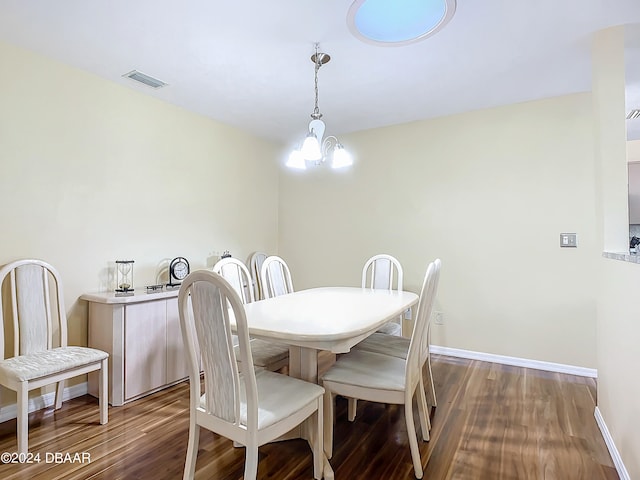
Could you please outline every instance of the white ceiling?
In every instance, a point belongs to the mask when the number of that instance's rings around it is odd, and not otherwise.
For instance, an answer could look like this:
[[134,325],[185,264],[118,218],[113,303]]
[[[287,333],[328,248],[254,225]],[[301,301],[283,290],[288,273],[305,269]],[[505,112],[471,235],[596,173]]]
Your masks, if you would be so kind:
[[[624,24],[640,25],[640,0],[458,0],[457,10],[450,24],[437,34],[421,42],[401,47],[378,47],[361,42],[349,33],[345,18],[352,0],[247,0],[243,1],[183,0],[0,0],[0,40],[25,47],[102,77],[270,139],[289,143],[304,135],[313,107],[313,64],[310,59],[315,41],[333,59],[319,71],[320,107],[329,134],[337,134],[500,105],[591,90],[590,35],[606,27]],[[628,108],[640,107],[640,33],[628,42],[629,61],[636,70],[627,72]],[[156,91],[121,77],[134,68],[170,84]]]

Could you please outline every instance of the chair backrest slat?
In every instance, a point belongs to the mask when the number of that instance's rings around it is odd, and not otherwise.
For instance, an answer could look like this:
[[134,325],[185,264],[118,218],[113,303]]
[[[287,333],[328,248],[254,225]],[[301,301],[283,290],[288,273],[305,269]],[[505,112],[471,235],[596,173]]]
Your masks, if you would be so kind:
[[437,259],[433,261],[434,271],[431,288],[429,294],[429,304],[424,308],[428,309],[424,313],[425,317],[420,340],[420,364],[422,365],[427,359],[430,347],[429,343],[430,339],[430,330],[433,310],[437,293],[439,282],[441,267],[441,259]]
[[256,300],[265,299],[264,288],[261,279],[261,268],[264,261],[268,256],[265,252],[254,252],[250,257],[248,263],[248,268],[249,268],[254,287],[254,297]]
[[213,266],[212,270],[225,278],[232,286],[239,295],[243,304],[252,303],[255,299],[251,276],[250,272],[244,264],[239,260],[233,257],[229,257],[220,260]]
[[428,332],[430,324],[430,319],[439,280],[441,261],[438,259],[428,265],[427,271],[424,279],[420,295],[417,311],[406,361],[406,388],[412,392],[419,379],[421,372],[421,368],[426,360],[428,352]]
[[362,273],[362,280],[361,287],[367,288],[403,291],[403,270],[401,264],[395,257],[385,254],[379,254],[372,257],[365,263]]
[[[6,282],[9,290],[8,296],[11,307],[13,335],[13,355],[23,355],[53,348],[55,346],[66,346],[67,342],[66,319],[63,296],[59,274],[55,268],[40,260],[26,259],[12,262],[0,268],[0,286]],[[3,345],[0,349],[0,356],[4,359],[4,335],[0,335]],[[4,326],[4,306],[0,315],[0,320]],[[58,340],[54,344],[54,336]]]
[[235,364],[235,356],[232,344],[225,332],[230,329],[227,315],[225,315],[226,305],[222,306],[222,298],[218,287],[204,282],[198,282],[191,287],[191,299],[199,349],[201,353],[205,378],[206,404],[207,411],[231,423],[236,423],[238,416],[236,397],[239,393],[238,369],[232,368]]
[[265,259],[261,268],[261,273],[262,285],[264,290],[265,298],[270,298],[294,292],[290,271],[286,263],[281,257],[275,256],[270,256]]
[[23,265],[16,269],[15,281],[17,301],[17,317],[18,321],[17,330],[19,337],[17,345],[19,354],[28,354],[50,348],[51,342],[49,336],[51,329],[51,312],[46,303],[48,299],[45,293],[47,286],[43,277],[42,267],[35,265]]

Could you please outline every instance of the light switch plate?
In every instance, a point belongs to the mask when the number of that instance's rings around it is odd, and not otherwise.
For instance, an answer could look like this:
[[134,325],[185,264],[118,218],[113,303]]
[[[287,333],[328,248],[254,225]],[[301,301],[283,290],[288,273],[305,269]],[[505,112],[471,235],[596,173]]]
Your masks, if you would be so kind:
[[560,246],[564,248],[565,247],[577,247],[577,234],[575,233],[561,233],[560,236]]

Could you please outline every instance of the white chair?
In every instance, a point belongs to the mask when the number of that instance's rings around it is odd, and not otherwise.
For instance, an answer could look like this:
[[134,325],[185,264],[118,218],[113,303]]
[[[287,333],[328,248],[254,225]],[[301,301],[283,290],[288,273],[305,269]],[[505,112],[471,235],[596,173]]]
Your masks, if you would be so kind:
[[[191,480],[194,476],[201,426],[246,447],[244,480],[256,479],[259,446],[274,440],[304,422],[314,443],[313,450],[314,478],[321,479],[323,464],[322,440],[323,436],[323,388],[315,384],[265,370],[254,370],[245,311],[238,293],[222,276],[208,270],[198,270],[187,276],[181,286],[178,299],[181,328],[188,359],[190,379],[190,421],[188,445],[183,480]],[[239,344],[240,362],[237,361],[233,343],[231,325],[231,319],[235,319]],[[200,351],[204,375],[204,393],[201,385],[199,363]]]
[[[399,261],[393,256],[386,254],[377,254],[368,259],[365,263],[362,272],[362,279],[361,284],[362,288],[366,288],[403,291],[403,270]],[[400,337],[402,334],[402,314],[396,322],[389,322],[379,328],[376,333],[382,335],[392,341],[391,337]],[[357,400],[351,397],[348,401],[348,416],[350,422],[355,419],[357,408]]]
[[[370,258],[366,261],[362,271],[362,288],[368,288],[403,291],[403,270],[399,261],[393,256],[386,254],[378,254]],[[393,335],[402,335],[402,315],[397,323],[393,322],[388,323],[381,327],[377,332]]]
[[[407,358],[410,343],[410,339],[403,337],[392,337],[382,334],[374,333],[353,347],[356,350],[360,350],[384,354],[405,359]],[[424,364],[424,373],[428,376],[429,388],[426,392],[429,396],[428,401],[433,407],[437,407],[437,400],[433,378],[429,346],[430,342],[431,325],[430,318],[427,322],[427,339],[426,360]],[[441,260],[437,258],[434,262],[437,270],[436,286],[433,295],[435,300],[441,267]],[[350,403],[350,421],[355,417],[355,408]],[[421,385],[424,390],[424,380],[421,376]],[[352,407],[354,412],[351,412]]]
[[221,258],[211,269],[225,278],[233,287],[239,295],[243,304],[251,303],[255,300],[254,291],[249,270],[241,261],[233,257]]
[[418,408],[423,438],[426,442],[429,438],[428,414],[424,389],[421,385],[422,369],[427,358],[429,348],[427,338],[428,324],[439,275],[440,262],[438,260],[429,264],[422,287],[416,317],[408,351],[406,358],[402,358],[363,350],[354,350],[339,357],[335,364],[322,376],[322,383],[325,388],[326,435],[325,451],[330,459],[332,452],[334,395],[340,395],[375,402],[404,405],[406,424],[415,476],[422,479],[423,473],[413,417],[413,395],[418,394]]
[[261,268],[261,281],[265,298],[270,298],[294,292],[290,271],[285,261],[280,256],[269,256],[264,261]]
[[[244,264],[238,259],[231,257],[220,259],[211,269],[225,278],[232,286],[239,295],[243,304],[252,303],[254,300],[254,291],[252,286],[250,273]],[[263,368],[273,371],[277,371],[288,365],[289,359],[289,347],[287,346],[259,339],[251,339],[251,347],[254,367]],[[236,355],[239,359],[239,351],[236,351]]]
[[[52,266],[40,260],[28,259],[11,262],[0,269],[0,293],[3,285],[7,279],[7,297],[0,296],[0,326],[7,328],[11,324],[13,332],[13,356],[6,356],[3,328],[0,328],[0,385],[15,391],[17,396],[17,439],[18,453],[28,453],[28,391],[56,383],[55,409],[61,408],[65,380],[94,371],[99,371],[99,402],[100,424],[106,424],[108,420],[107,382],[108,378],[108,353],[91,348],[67,345],[67,324],[62,285],[59,274]],[[13,321],[6,324],[2,315],[11,311]],[[2,298],[7,298],[11,305],[5,308]]]
[[256,300],[260,300],[265,298],[263,291],[260,274],[262,265],[264,261],[268,256],[265,252],[255,252],[250,255],[247,264],[250,271],[254,287],[254,296]]

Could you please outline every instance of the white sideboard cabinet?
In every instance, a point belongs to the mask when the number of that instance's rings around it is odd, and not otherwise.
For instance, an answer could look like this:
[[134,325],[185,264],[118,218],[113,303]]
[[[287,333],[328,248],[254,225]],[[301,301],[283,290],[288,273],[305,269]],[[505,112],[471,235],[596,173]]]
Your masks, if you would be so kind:
[[[178,289],[154,293],[138,292],[131,296],[118,297],[112,292],[83,294],[80,298],[89,303],[88,346],[109,352],[109,402],[114,406],[120,406],[125,403],[183,380],[188,377],[187,360],[184,350],[178,312]],[[89,374],[89,393],[97,397],[98,385],[98,374]]]

